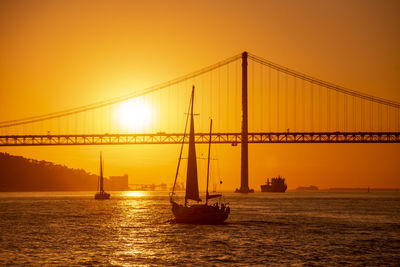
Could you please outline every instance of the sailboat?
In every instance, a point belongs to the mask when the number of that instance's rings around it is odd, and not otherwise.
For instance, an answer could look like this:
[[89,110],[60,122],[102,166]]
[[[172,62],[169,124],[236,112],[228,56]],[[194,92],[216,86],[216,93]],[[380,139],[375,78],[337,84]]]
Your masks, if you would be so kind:
[[[227,219],[231,209],[222,203],[220,208],[218,202],[213,205],[209,205],[208,201],[213,198],[221,197],[221,194],[210,195],[208,191],[209,172],[211,145],[212,119],[210,122],[210,133],[208,154],[207,177],[205,203],[203,204],[198,204],[201,200],[199,195],[197,167],[194,132],[194,116],[193,112],[194,94],[194,86],[192,87],[191,101],[189,107],[190,111],[187,119],[188,121],[190,115],[189,151],[188,154],[188,162],[186,182],[185,200],[183,205],[175,202],[173,198],[181,160],[184,142],[186,135],[187,120],[186,125],[182,144],[173,188],[170,199],[172,206],[172,212],[175,218],[175,222],[180,223],[205,224],[221,224]],[[189,204],[189,200],[193,200],[197,202],[196,204]]]
[[100,200],[106,199],[110,199],[110,194],[104,191],[103,184],[103,166],[102,155],[100,152],[100,175],[99,179],[100,189],[95,195],[95,199]]

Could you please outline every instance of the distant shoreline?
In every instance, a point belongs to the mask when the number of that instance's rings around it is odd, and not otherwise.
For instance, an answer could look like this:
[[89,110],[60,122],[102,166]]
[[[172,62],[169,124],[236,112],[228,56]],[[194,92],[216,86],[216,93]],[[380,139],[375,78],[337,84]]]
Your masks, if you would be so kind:
[[305,190],[291,189],[287,191],[294,192],[368,192],[368,190],[371,192],[400,192],[400,188],[361,188],[355,187],[357,188],[334,187],[336,188],[330,188],[314,190]]

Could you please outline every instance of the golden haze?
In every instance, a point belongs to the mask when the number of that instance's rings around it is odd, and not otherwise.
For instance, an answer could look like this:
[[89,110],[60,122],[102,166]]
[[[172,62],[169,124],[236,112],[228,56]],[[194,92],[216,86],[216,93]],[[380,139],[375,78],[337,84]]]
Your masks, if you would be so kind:
[[[400,102],[400,78],[398,64],[400,60],[399,5],[397,1],[374,2],[354,1],[304,1],[300,2],[280,1],[217,1],[188,2],[181,1],[0,1],[0,121],[48,113],[99,101],[132,92],[185,74],[246,50],[280,64],[356,90]],[[296,145],[284,144],[280,145],[250,145],[250,186],[257,190],[266,177],[279,174],[287,177],[290,190],[299,185],[315,184],[321,187],[400,187],[399,144],[333,144]],[[75,147],[36,147],[2,148],[1,151],[55,162],[97,173],[98,152],[102,149],[106,162],[106,175],[129,174],[132,183],[172,183],[179,149],[178,145],[133,145],[129,146]],[[240,146],[217,145],[219,175],[224,181],[223,189],[230,190],[240,185]],[[199,154],[207,150],[201,146]]]

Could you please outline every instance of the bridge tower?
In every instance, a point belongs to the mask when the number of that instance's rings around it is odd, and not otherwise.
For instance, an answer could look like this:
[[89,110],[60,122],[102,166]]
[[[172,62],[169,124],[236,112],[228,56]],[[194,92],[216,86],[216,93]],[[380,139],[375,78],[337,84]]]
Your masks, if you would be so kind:
[[239,191],[237,188],[236,192],[244,193],[255,192],[249,189],[248,182],[248,99],[248,95],[247,84],[248,86],[247,77],[247,67],[248,65],[247,60],[248,54],[246,51],[242,53],[242,121],[241,144],[241,185]]

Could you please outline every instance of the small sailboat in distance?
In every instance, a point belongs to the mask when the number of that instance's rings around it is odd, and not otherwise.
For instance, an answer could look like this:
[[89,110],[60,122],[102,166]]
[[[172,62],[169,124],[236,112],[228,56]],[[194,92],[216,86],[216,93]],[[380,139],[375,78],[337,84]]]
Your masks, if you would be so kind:
[[212,119],[210,123],[210,134],[209,141],[208,160],[207,175],[206,198],[205,204],[195,204],[189,205],[188,200],[193,200],[198,202],[202,202],[199,196],[197,166],[194,132],[194,116],[193,112],[194,94],[194,86],[193,86],[190,105],[190,113],[188,113],[188,120],[190,115],[190,124],[189,147],[185,199],[184,205],[176,203],[173,199],[175,187],[179,171],[179,168],[182,157],[183,146],[186,135],[186,128],[185,126],[184,136],[181,148],[174,184],[170,198],[170,201],[172,205],[172,211],[175,218],[175,222],[180,223],[205,224],[221,224],[227,219],[231,209],[222,203],[220,208],[216,202],[213,206],[208,204],[208,200],[214,198],[221,197],[221,194],[210,195],[208,191],[209,171],[211,144],[212,123]]
[[100,200],[106,199],[110,199],[110,194],[104,191],[103,184],[103,165],[102,154],[100,151],[100,171],[99,182],[98,184],[100,188],[99,189],[99,193],[98,191],[95,195],[95,199]]

